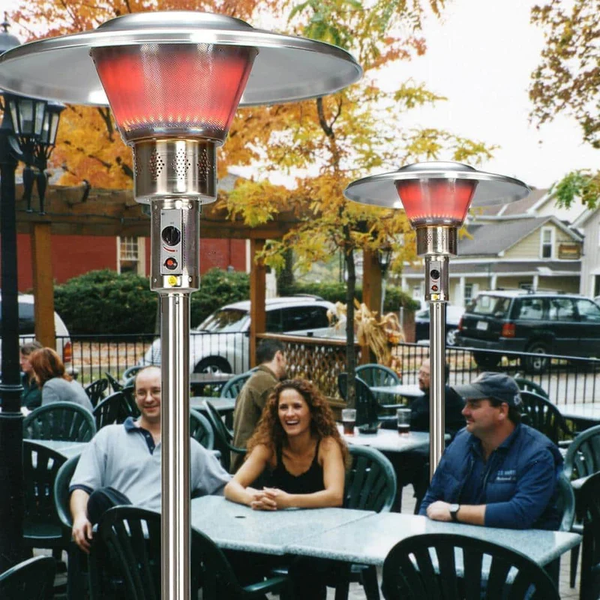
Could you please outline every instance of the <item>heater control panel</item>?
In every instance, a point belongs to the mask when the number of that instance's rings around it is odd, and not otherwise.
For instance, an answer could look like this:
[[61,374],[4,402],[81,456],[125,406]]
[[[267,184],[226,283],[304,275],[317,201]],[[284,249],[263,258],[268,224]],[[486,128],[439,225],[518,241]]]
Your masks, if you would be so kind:
[[182,223],[182,211],[177,209],[162,209],[160,223],[160,271],[161,275],[181,275],[183,266],[183,255],[182,248],[183,244]]
[[444,302],[448,300],[448,265],[447,260],[426,257],[426,283],[425,296],[428,301],[442,301]]

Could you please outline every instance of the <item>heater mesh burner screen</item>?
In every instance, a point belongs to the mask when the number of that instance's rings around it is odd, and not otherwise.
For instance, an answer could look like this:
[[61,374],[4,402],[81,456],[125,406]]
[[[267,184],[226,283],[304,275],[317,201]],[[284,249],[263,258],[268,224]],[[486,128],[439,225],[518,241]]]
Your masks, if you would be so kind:
[[431,178],[420,180],[400,180],[395,182],[396,188],[406,212],[408,218],[413,226],[429,224],[461,225],[464,220],[477,186],[477,181],[456,179],[440,179]]
[[193,135],[224,142],[245,86],[257,51],[253,48],[202,44],[193,45],[175,44],[144,44],[146,45],[95,48],[91,51],[98,73],[110,102],[112,110],[123,137],[128,141],[150,137],[171,137],[181,135]]

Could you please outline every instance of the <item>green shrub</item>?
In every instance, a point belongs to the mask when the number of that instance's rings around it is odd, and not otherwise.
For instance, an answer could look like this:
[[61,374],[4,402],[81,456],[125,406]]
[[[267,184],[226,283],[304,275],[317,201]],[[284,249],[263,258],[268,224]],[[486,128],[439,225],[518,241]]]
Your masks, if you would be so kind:
[[[122,274],[106,269],[84,274],[71,279],[65,283],[55,286],[55,308],[65,322],[71,334],[76,335],[109,334],[131,334],[154,333],[156,328],[158,294],[150,290],[148,278],[129,273]],[[217,269],[212,269],[202,276],[200,290],[191,294],[191,326],[197,326],[210,314],[222,305],[249,298],[249,278],[247,274],[235,272],[230,273]]]

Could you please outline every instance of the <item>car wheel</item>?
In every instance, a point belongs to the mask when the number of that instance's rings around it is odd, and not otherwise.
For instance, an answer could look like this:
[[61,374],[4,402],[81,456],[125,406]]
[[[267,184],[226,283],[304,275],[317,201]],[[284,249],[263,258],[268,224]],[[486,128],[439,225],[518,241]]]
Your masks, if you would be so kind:
[[194,373],[232,373],[232,369],[228,362],[224,359],[219,357],[210,357],[201,360],[194,368]]
[[474,360],[477,365],[485,369],[491,369],[497,367],[501,360],[501,356],[496,354],[492,354],[476,352],[473,355]]
[[458,329],[456,328],[451,328],[446,330],[446,345],[449,346],[454,346],[456,345]]
[[524,370],[529,373],[541,373],[547,370],[551,359],[545,356],[548,352],[548,348],[546,344],[542,342],[533,342],[526,348],[526,352],[530,354],[535,354],[539,356],[525,356],[521,358],[521,365]]

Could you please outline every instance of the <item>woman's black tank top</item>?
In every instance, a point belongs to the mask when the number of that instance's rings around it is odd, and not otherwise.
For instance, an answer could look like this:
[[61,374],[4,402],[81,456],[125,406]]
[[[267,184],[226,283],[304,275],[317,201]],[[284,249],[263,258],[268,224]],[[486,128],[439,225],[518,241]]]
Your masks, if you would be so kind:
[[318,460],[319,445],[320,439],[316,445],[314,458],[308,470],[301,474],[296,476],[288,472],[283,462],[282,453],[282,448],[278,447],[276,451],[277,464],[268,477],[268,486],[275,487],[291,494],[308,494],[324,490],[323,469]]

